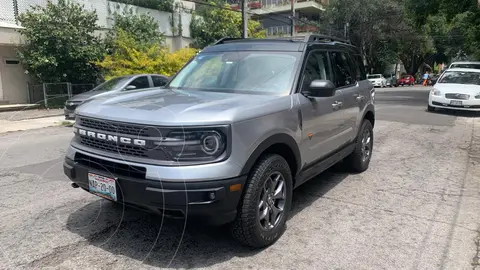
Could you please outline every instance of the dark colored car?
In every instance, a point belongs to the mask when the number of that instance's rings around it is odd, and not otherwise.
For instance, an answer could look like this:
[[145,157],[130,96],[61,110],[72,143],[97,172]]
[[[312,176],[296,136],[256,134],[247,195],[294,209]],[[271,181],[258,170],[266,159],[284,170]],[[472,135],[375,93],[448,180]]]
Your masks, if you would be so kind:
[[387,86],[390,87],[398,87],[398,81],[395,75],[392,75],[387,77]]
[[75,120],[75,109],[80,105],[91,98],[98,97],[124,91],[129,91],[164,86],[169,82],[169,77],[157,74],[140,74],[136,75],[129,75],[116,77],[104,82],[93,89],[84,93],[76,95],[66,101],[64,109],[65,120]]
[[415,78],[411,75],[405,75],[401,77],[398,82],[398,85],[402,86],[406,85],[413,86],[415,83]]

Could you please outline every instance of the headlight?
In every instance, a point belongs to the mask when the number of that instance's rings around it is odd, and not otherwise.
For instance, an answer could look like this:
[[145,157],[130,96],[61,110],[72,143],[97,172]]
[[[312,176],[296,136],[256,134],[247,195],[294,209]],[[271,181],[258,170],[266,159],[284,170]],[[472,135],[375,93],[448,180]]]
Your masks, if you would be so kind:
[[436,89],[432,89],[431,91],[431,95],[437,96],[441,96],[441,91]]
[[172,160],[179,161],[205,161],[214,160],[221,156],[226,151],[226,136],[222,133],[216,130],[179,130],[170,132],[164,140],[157,144],[170,156]]
[[475,95],[475,99],[480,99],[480,93],[478,93]]

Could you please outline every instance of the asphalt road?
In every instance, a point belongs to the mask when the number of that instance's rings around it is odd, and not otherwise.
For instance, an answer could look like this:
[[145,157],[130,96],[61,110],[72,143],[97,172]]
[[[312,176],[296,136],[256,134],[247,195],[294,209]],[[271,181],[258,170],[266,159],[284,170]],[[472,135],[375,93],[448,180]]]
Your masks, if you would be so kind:
[[476,115],[426,112],[427,88],[409,88],[377,89],[377,117],[374,153],[370,169],[362,174],[348,174],[332,169],[294,191],[294,204],[287,231],[277,243],[265,250],[253,251],[240,246],[233,241],[225,228],[207,228],[193,224],[187,225],[129,209],[124,209],[71,186],[62,171],[62,158],[72,134],[71,128],[59,127],[0,135],[0,269],[42,268],[75,269],[201,268],[218,269],[470,269],[478,262],[477,243],[479,239],[480,210],[480,123]]

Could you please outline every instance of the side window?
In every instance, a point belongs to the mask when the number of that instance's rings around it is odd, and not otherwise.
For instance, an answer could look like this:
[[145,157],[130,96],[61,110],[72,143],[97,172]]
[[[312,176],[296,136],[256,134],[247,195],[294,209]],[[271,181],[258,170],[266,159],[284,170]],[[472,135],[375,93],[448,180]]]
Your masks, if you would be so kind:
[[361,55],[351,55],[351,59],[353,62],[353,69],[351,70],[355,70],[357,80],[366,80],[366,76],[365,69],[363,64],[363,60]]
[[312,81],[317,80],[331,80],[332,78],[330,71],[331,71],[328,59],[326,52],[314,51],[308,56],[305,67],[302,77],[302,82],[301,91],[307,91]]
[[168,79],[163,77],[157,76],[152,76],[152,79],[154,87],[158,87],[166,85],[168,81]]
[[334,72],[335,77],[333,81],[337,87],[341,87],[351,85],[355,83],[356,82],[355,78],[350,69],[350,65],[346,54],[342,52],[332,52],[330,53],[332,60],[332,64]]
[[132,85],[136,87],[135,89],[140,89],[147,88],[151,87],[149,85],[148,77],[146,76],[142,76],[133,80],[129,85]]

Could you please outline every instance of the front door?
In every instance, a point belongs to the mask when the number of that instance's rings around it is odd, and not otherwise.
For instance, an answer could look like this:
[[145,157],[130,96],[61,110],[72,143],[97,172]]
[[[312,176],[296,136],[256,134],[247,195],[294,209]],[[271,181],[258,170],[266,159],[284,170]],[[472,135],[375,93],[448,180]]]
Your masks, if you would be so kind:
[[[305,154],[303,158],[307,166],[326,157],[342,145],[342,131],[344,124],[344,117],[341,108],[344,101],[343,94],[338,89],[333,97],[307,97],[300,93],[297,94],[300,105],[300,113],[303,120],[301,148],[301,152]],[[302,92],[306,91],[313,80],[332,80],[332,71],[327,52],[321,51],[312,51],[307,58],[305,68],[302,74],[300,87]]]

